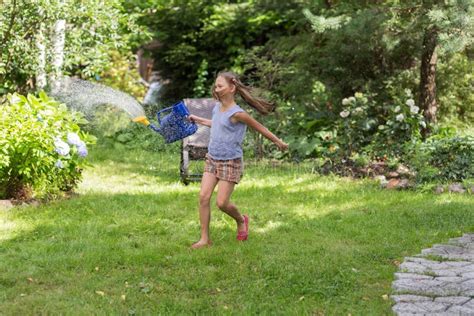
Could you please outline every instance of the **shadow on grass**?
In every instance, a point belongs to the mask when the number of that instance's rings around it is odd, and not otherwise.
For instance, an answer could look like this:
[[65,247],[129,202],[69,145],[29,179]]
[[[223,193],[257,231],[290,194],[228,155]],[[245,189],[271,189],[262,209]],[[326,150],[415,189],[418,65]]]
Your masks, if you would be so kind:
[[[308,312],[317,307],[327,312],[373,309],[386,312],[391,304],[384,302],[374,303],[380,295],[387,293],[396,264],[403,256],[417,254],[423,248],[474,229],[474,218],[469,211],[473,204],[467,200],[450,201],[414,193],[381,191],[357,185],[337,190],[329,188],[316,191],[302,189],[310,184],[299,180],[301,190],[288,193],[286,186],[259,186],[258,190],[244,185],[236,191],[235,201],[245,209],[251,208],[251,235],[248,243],[240,244],[235,241],[235,224],[213,207],[212,236],[215,244],[212,248],[193,252],[187,246],[199,236],[196,191],[153,194],[91,194],[41,207],[20,209],[13,212],[12,220],[30,222],[32,230],[18,233],[14,238],[0,243],[0,291],[7,291],[1,303],[18,299],[13,289],[49,291],[60,302],[67,302],[71,294],[79,300],[75,304],[90,306],[91,310],[104,307],[105,303],[97,300],[94,289],[106,287],[115,294],[114,285],[130,282],[141,295],[140,284],[150,282],[155,290],[147,296],[161,303],[140,306],[141,311],[166,311],[169,307],[174,312],[192,312],[196,303],[200,312],[210,312],[215,304],[210,298],[200,299],[199,293],[225,287],[227,292],[223,302],[241,312],[282,312],[272,302],[287,306],[282,310]],[[236,299],[244,299],[250,302],[246,308],[231,302]],[[130,299],[136,305],[144,298],[135,293]],[[37,284],[28,284],[28,278],[42,280]],[[21,311],[21,307],[9,303],[13,311]],[[65,312],[75,307],[65,303]],[[109,311],[125,311],[117,306]],[[370,297],[371,301],[363,301],[362,297]],[[107,278],[115,279],[111,285]],[[56,293],[59,287],[63,294]]]
[[177,182],[177,162],[165,155],[147,154],[134,158],[133,152],[111,159],[106,155],[99,159],[101,166],[99,178],[111,187],[117,184],[107,177],[120,173],[125,178],[160,178],[160,186],[165,188],[158,193],[98,193],[93,191],[70,200],[56,202],[36,208],[15,209],[7,216],[10,221],[24,223],[25,228],[0,243],[0,313],[12,314],[45,313],[51,312],[89,314],[100,310],[106,313],[165,313],[170,314],[189,313],[339,314],[358,313],[390,314],[390,302],[382,300],[382,295],[390,293],[390,285],[398,263],[404,256],[418,254],[421,249],[474,229],[471,200],[467,197],[446,195],[436,196],[411,192],[380,191],[370,182],[353,182],[346,179],[322,177],[305,173],[306,167],[269,168],[261,165],[250,166],[232,197],[242,211],[249,214],[251,234],[248,243],[238,243],[235,239],[235,223],[213,206],[211,228],[214,247],[191,252],[189,245],[199,237],[199,228],[197,207],[199,184],[165,190],[167,186]]

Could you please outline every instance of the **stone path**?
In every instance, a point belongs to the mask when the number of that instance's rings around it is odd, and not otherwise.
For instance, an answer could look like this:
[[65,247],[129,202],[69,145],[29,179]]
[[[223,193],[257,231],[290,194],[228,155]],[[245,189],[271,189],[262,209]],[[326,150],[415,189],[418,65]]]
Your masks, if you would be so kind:
[[400,267],[400,272],[395,274],[396,278],[392,285],[394,294],[390,297],[397,303],[393,306],[393,311],[398,315],[474,315],[474,234],[466,234],[459,238],[450,239],[447,244],[435,245],[431,248],[422,250],[422,254],[415,257],[407,257]]

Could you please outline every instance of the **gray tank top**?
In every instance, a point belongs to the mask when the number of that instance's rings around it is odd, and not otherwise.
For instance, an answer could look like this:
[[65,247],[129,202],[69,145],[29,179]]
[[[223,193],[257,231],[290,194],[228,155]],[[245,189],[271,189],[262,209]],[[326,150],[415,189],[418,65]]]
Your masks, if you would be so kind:
[[236,113],[245,111],[236,104],[225,112],[221,112],[222,105],[219,104],[214,107],[212,114],[212,123],[210,136],[210,140],[208,148],[208,153],[211,158],[217,160],[227,160],[241,158],[243,155],[242,144],[246,130],[246,124],[240,122],[234,123],[229,119]]

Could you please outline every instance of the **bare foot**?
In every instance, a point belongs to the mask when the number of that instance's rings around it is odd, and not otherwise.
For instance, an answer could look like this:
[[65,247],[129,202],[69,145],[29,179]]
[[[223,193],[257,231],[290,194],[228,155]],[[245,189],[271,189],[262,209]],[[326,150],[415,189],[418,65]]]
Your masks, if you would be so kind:
[[206,241],[199,240],[198,242],[192,244],[191,247],[193,249],[197,249],[205,247],[209,247],[213,244],[212,243],[209,239],[206,243]]

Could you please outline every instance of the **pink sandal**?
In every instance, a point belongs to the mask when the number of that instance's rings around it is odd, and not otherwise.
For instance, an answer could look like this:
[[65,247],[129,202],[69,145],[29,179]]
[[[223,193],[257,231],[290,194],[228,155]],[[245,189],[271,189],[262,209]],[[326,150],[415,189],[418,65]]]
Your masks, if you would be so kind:
[[245,231],[242,231],[238,232],[237,236],[237,240],[242,241],[244,241],[248,239],[249,227],[249,219],[247,215],[243,215],[244,219],[245,229]]

